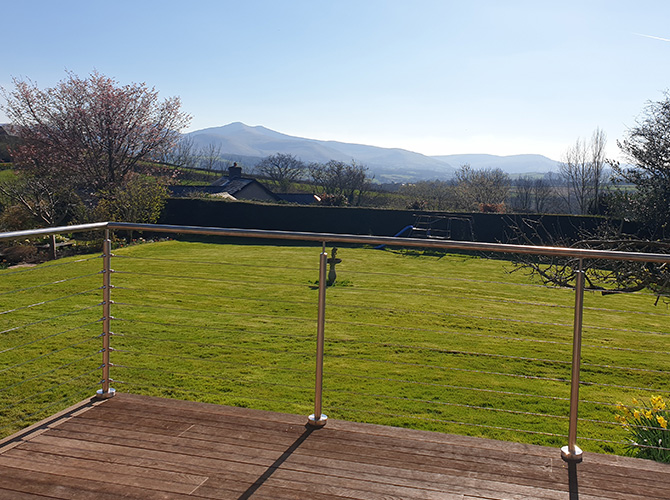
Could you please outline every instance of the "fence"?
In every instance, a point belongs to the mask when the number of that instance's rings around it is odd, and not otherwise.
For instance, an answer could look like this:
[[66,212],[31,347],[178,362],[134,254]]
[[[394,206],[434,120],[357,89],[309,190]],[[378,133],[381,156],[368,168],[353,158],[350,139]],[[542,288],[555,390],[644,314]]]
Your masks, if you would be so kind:
[[[642,395],[667,394],[667,311],[653,307],[653,298],[643,294],[604,297],[584,292],[581,270],[574,290],[540,286],[520,276],[500,273],[501,262],[464,254],[445,256],[447,250],[570,256],[579,267],[583,259],[622,259],[669,263],[669,256],[553,248],[287,232],[103,223],[94,225],[2,234],[0,239],[23,238],[58,232],[131,230],[238,238],[232,243],[166,242],[111,250],[111,239],[106,236],[102,256],[51,262],[37,267],[0,272],[0,315],[5,321],[2,331],[0,409],[5,434],[89,394],[108,397],[116,390],[308,414],[313,425],[325,425],[325,412],[333,417],[559,445],[565,459],[580,459],[581,451],[577,446],[577,414],[580,409],[580,443],[601,451],[621,451],[622,430],[613,417],[617,403]],[[339,245],[338,262],[328,258],[326,245]],[[337,276],[333,286],[326,287],[332,266]],[[369,246],[390,245],[383,253]]]

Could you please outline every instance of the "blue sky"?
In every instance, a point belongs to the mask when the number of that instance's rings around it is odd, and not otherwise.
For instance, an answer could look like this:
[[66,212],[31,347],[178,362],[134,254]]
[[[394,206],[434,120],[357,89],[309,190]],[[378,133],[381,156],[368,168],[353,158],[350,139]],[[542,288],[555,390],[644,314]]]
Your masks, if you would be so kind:
[[408,149],[430,155],[475,153],[506,154],[539,153],[558,160],[578,137],[589,137],[597,126],[607,132],[609,156],[617,157],[616,139],[621,139],[649,100],[660,100],[670,85],[670,1],[643,1],[387,0],[227,1],[117,0],[110,2],[67,0],[4,0],[0,8],[5,25],[0,72],[0,87],[12,89],[12,77],[27,78],[46,88],[65,78],[67,69],[83,77],[94,69],[123,83],[144,82],[160,91],[161,96],[181,96],[183,109],[194,116],[189,131],[238,121],[263,126],[292,135]]

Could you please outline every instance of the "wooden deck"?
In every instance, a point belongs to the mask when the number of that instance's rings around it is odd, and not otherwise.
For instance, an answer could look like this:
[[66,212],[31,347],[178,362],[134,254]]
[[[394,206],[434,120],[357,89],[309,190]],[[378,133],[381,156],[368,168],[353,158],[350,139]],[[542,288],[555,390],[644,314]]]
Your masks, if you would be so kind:
[[568,467],[561,459],[559,449],[332,420],[320,431],[305,428],[306,417],[172,400],[121,394],[107,401],[94,403],[86,402],[0,443],[0,499],[36,499],[224,499],[425,499],[670,499],[670,466],[647,461],[586,453],[582,464]]

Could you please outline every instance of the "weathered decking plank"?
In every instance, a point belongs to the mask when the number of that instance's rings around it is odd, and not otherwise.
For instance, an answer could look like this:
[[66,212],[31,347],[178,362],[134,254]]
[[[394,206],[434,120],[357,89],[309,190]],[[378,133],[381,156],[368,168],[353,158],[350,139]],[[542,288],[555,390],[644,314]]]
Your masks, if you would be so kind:
[[114,498],[169,499],[225,498],[284,499],[440,499],[539,499],[624,500],[637,498],[664,499],[670,498],[670,466],[624,457],[585,454],[584,462],[570,471],[557,449],[491,440],[331,420],[324,429],[312,430],[305,427],[306,417],[197,403],[119,394],[113,399],[64,414],[7,443],[0,450],[0,499],[110,499]]

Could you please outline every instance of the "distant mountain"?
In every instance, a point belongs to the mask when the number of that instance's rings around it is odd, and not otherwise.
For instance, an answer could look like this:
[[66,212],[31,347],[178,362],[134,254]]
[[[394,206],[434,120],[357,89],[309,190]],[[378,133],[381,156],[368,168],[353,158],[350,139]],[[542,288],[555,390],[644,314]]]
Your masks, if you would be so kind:
[[454,166],[459,167],[464,164],[468,164],[472,167],[477,169],[486,168],[498,168],[510,174],[547,173],[558,169],[558,162],[542,155],[534,154],[526,154],[506,156],[501,156],[485,154],[461,154],[459,155],[449,155],[433,156],[433,158],[449,163]]
[[222,154],[225,158],[244,157],[248,161],[259,160],[267,156],[278,153],[293,154],[305,162],[326,162],[330,160],[349,162],[353,160],[368,167],[378,181],[385,182],[404,182],[423,179],[450,178],[455,170],[449,163],[417,153],[397,148],[386,148],[333,141],[325,141],[296,137],[280,133],[261,126],[248,126],[242,123],[236,122],[224,126],[198,130],[187,134],[196,146],[206,146],[212,144],[221,147]]
[[198,130],[187,134],[198,147],[211,145],[220,146],[223,158],[253,166],[264,157],[278,153],[293,154],[305,162],[326,162],[330,160],[349,162],[353,160],[368,167],[379,182],[408,182],[431,179],[447,179],[463,164],[468,163],[474,168],[499,168],[511,174],[520,174],[533,172],[542,173],[555,170],[557,162],[540,155],[499,156],[478,154],[437,156],[428,156],[398,148],[385,148],[359,144],[301,138],[280,133],[261,126],[249,126],[239,122],[235,122],[224,126]]

